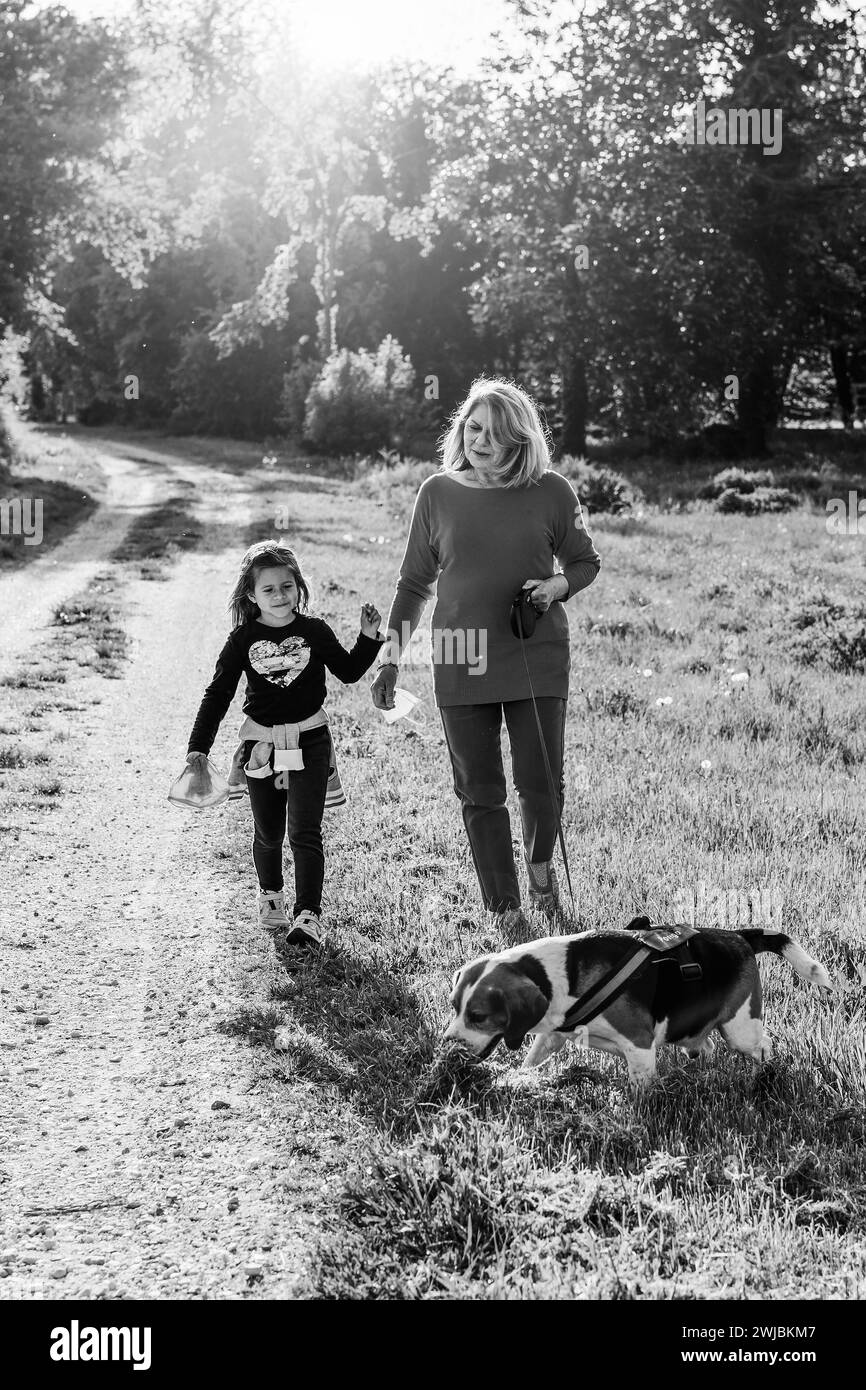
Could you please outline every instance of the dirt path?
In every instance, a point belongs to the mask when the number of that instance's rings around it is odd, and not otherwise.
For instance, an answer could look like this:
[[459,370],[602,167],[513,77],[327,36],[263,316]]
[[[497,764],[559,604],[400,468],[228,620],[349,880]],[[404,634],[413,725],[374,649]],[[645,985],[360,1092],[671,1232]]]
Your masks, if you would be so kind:
[[153,503],[166,481],[165,468],[145,470],[127,458],[105,452],[100,457],[105,483],[104,497],[96,513],[60,544],[17,572],[4,576],[0,582],[0,602],[2,606],[2,647],[0,651],[0,676],[7,674],[30,646],[42,639],[56,607],[68,595],[86,586],[109,555],[134,519]]
[[[46,750],[63,789],[51,808],[25,812],[3,826],[2,992],[0,1000],[2,1150],[0,1173],[0,1298],[292,1297],[316,1226],[314,1207],[340,1167],[339,1117],[316,1115],[316,1128],[335,1131],[325,1150],[300,1142],[307,1118],[322,1105],[314,1086],[262,1065],[261,1054],[215,1030],[215,1022],[246,1004],[264,1006],[280,974],[270,940],[252,926],[248,876],[214,868],[214,842],[235,834],[243,802],[200,817],[175,811],[164,798],[182,756],[197,696],[208,678],[226,626],[213,592],[225,586],[224,562],[206,549],[179,557],[160,582],[129,581],[117,591],[131,645],[122,679],[111,681],[91,673],[72,676],[27,741]],[[170,473],[196,478],[204,526],[218,524],[237,481],[199,466],[187,469],[161,454],[143,472],[100,441],[98,448],[112,483],[108,507],[54,555],[49,577],[30,572],[0,584],[4,616],[11,592],[18,612],[9,629],[20,661],[29,631],[43,666],[50,637],[33,624],[75,589],[119,539],[117,527],[170,482]],[[32,691],[15,691],[22,716],[33,703]],[[243,525],[243,499],[233,496],[232,520]]]

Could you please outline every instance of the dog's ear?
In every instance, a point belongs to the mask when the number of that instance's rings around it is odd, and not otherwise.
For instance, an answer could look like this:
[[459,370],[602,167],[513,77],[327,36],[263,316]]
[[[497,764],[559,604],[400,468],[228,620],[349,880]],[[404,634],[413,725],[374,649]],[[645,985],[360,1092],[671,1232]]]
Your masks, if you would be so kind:
[[455,971],[452,977],[452,990],[450,1002],[455,1009],[459,1009],[465,991],[478,980],[484,970],[487,958],[482,957],[468,963]]
[[623,929],[629,931],[645,931],[651,929],[651,922],[648,916],[637,916],[630,921]]
[[504,1040],[509,1049],[516,1050],[522,1043],[526,1035],[545,1014],[549,1006],[549,1000],[533,981],[527,977],[515,973],[514,984],[504,995],[507,1015],[504,1030]]

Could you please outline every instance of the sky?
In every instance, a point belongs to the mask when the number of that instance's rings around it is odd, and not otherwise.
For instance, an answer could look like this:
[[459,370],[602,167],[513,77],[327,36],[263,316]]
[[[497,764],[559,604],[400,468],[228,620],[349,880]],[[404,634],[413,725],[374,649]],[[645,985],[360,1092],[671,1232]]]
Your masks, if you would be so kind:
[[[490,34],[506,20],[508,8],[504,0],[271,0],[275,7],[293,9],[302,54],[313,68],[366,67],[395,58],[425,58],[434,63],[450,64],[459,71],[473,69],[483,52]],[[134,7],[135,0],[54,0],[82,18],[119,16]],[[45,8],[49,0],[36,0],[33,9]]]

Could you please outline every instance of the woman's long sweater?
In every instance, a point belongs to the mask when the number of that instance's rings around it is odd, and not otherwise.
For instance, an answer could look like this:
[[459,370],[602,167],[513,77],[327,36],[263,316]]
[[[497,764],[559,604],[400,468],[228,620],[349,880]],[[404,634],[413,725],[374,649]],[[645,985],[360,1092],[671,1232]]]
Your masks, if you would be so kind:
[[[416,624],[428,599],[437,596],[432,619],[431,648],[437,705],[445,706],[525,699],[529,690],[519,642],[510,629],[510,604],[527,579],[542,580],[554,574],[556,560],[568,582],[568,599],[591,583],[599,572],[600,558],[585,527],[580,504],[567,479],[549,470],[539,481],[520,488],[471,488],[444,472],[424,481],[416,498],[409,535],[388,622],[388,636],[405,644],[408,626]],[[569,625],[561,602],[555,602],[538,620],[534,635],[526,641],[526,655],[536,696],[567,696],[569,668]]]

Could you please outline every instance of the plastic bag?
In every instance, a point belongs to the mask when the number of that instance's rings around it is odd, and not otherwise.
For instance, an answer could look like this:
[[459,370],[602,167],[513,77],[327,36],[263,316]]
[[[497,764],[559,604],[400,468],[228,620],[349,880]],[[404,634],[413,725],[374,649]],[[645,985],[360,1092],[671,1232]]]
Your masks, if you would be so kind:
[[381,710],[384,720],[390,724],[409,715],[414,708],[419,702],[419,698],[404,688],[395,687],[394,694],[394,707],[389,710]]
[[180,808],[196,810],[208,809],[220,804],[229,797],[229,785],[210,760],[206,759],[203,763],[199,761],[196,765],[187,765],[179,778],[173,783],[168,794],[169,802]]

